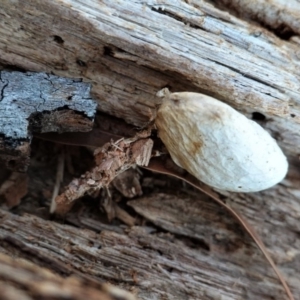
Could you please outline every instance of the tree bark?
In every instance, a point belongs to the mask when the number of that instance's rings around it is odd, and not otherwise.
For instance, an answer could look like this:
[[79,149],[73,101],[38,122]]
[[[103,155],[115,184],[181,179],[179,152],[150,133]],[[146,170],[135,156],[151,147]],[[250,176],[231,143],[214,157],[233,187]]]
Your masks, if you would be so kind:
[[96,105],[90,97],[90,85],[77,80],[72,80],[42,73],[29,73],[0,71],[0,91],[1,96],[0,103],[0,162],[10,169],[18,171],[26,171],[30,158],[30,143],[33,133],[54,132],[73,132],[90,131],[93,125],[93,121],[96,111]]
[[[299,195],[300,95],[298,24],[292,21],[300,18],[296,9],[290,19],[285,21],[291,29],[287,38],[278,33],[278,24],[264,17],[257,23],[239,18],[235,9],[224,11],[204,1],[157,0],[137,1],[69,1],[31,0],[24,2],[3,0],[0,9],[0,60],[3,65],[12,65],[32,71],[47,72],[66,77],[79,78],[92,83],[92,93],[100,111],[119,117],[136,126],[143,126],[155,118],[155,109],[160,100],[155,93],[165,86],[173,91],[193,91],[208,94],[229,104],[247,116],[257,121],[275,137],[289,159],[290,167],[287,178],[280,184],[264,192],[248,194],[221,193],[225,201],[245,216],[261,237],[292,290],[296,299],[300,297],[300,279],[297,275],[300,265],[299,218],[300,214]],[[91,229],[86,231],[29,216],[19,217],[3,211],[0,232],[2,237],[9,235],[49,257],[65,261],[82,274],[86,273],[97,279],[101,277],[117,282],[124,288],[133,289],[140,299],[250,299],[284,299],[284,293],[275,276],[256,247],[226,213],[216,205],[193,194],[190,198],[156,194],[141,201],[136,200],[130,204],[136,211],[159,227],[174,234],[159,233],[153,234],[143,226],[136,226],[126,231],[91,220],[86,216],[73,223]],[[276,4],[277,11],[288,13],[281,1],[262,1],[265,8]],[[0,251],[9,253],[7,243]]]

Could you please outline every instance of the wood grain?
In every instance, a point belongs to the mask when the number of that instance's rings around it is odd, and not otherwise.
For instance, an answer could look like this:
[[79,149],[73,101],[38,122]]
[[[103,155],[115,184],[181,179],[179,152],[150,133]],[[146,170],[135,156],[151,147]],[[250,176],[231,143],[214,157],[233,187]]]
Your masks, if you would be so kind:
[[[122,0],[118,1],[37,1],[15,2],[3,0],[0,9],[0,60],[3,64],[21,67],[27,70],[52,72],[61,76],[82,78],[93,84],[93,96],[97,101],[99,110],[121,118],[136,126],[142,127],[155,118],[155,109],[160,100],[156,96],[156,92],[167,85],[173,91],[197,91],[210,95],[230,104],[250,118],[257,120],[275,137],[289,159],[290,167],[288,177],[278,186],[261,193],[245,194],[221,193],[225,201],[243,214],[256,229],[291,287],[296,299],[300,297],[298,269],[300,269],[299,220],[300,213],[299,198],[300,165],[298,160],[300,141],[299,47],[296,34],[289,40],[275,35],[263,23],[259,25],[220,9],[204,1],[157,0],[137,1]],[[139,269],[139,285],[131,278],[129,282],[138,289],[140,299],[158,299],[162,297],[169,299],[220,299],[280,299],[284,297],[278,282],[255,248],[250,246],[247,239],[241,238],[243,242],[231,256],[227,252],[220,260],[215,252],[187,248],[177,236],[162,235],[158,237],[144,233],[144,229],[134,228],[126,235],[120,232],[115,235],[100,233],[113,248],[105,247],[100,256],[108,265],[100,270],[108,278],[123,278],[134,265]],[[208,221],[213,231],[218,232],[221,223]],[[23,231],[21,218],[13,226]],[[97,221],[94,230],[106,227]],[[81,224],[95,224],[86,217]],[[81,263],[76,260],[78,269],[85,270]],[[266,8],[271,3],[277,1],[263,1]],[[137,249],[143,249],[142,255],[135,254]],[[178,215],[182,214],[182,206],[178,205]],[[125,255],[124,260],[118,260],[118,254]],[[65,237],[76,236],[64,231]],[[59,253],[61,242],[54,247]],[[233,226],[234,233],[239,234],[239,229]],[[31,216],[26,216],[26,222],[30,223]],[[295,9],[293,19],[299,18]],[[220,248],[224,249],[226,245],[225,239]],[[31,228],[29,236],[37,229]],[[111,261],[118,262],[111,267]],[[54,232],[59,232],[56,226]]]

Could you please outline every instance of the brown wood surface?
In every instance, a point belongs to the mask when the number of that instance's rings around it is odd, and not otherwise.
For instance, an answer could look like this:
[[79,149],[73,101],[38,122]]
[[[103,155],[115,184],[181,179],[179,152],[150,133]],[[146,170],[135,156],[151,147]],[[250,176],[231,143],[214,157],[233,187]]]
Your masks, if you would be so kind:
[[[155,108],[161,99],[156,97],[157,91],[166,86],[173,91],[195,91],[205,93],[228,103],[250,118],[255,119],[275,137],[290,160],[289,176],[280,184],[264,192],[248,194],[237,194],[218,191],[226,202],[241,213],[258,232],[292,290],[296,299],[300,299],[300,257],[299,226],[300,210],[299,171],[300,119],[299,28],[296,21],[300,16],[296,9],[291,14],[280,1],[262,1],[266,9],[271,6],[283,13],[281,22],[290,28],[286,37],[278,28],[278,23],[250,17],[246,14],[238,16],[237,9],[226,6],[215,7],[206,1],[161,0],[133,1],[126,0],[52,1],[20,1],[2,0],[0,8],[0,60],[2,64],[19,67],[29,71],[46,72],[72,78],[79,78],[92,83],[92,92],[100,111],[119,117],[138,127],[143,126],[155,118]],[[59,261],[84,276],[90,276],[97,281],[108,280],[127,290],[131,290],[141,299],[284,299],[285,295],[275,275],[255,245],[226,212],[200,195],[185,191],[179,182],[174,181],[171,190],[164,187],[128,204],[139,214],[151,222],[145,226],[141,223],[131,228],[105,224],[84,214],[78,218],[68,214],[70,226],[40,219],[31,215],[18,216],[11,212],[1,211],[0,250],[10,256],[24,256],[21,244],[7,243],[6,235],[23,244],[45,257]],[[52,263],[44,266],[56,272]],[[34,262],[33,255],[24,257]],[[88,229],[78,229],[74,225]]]

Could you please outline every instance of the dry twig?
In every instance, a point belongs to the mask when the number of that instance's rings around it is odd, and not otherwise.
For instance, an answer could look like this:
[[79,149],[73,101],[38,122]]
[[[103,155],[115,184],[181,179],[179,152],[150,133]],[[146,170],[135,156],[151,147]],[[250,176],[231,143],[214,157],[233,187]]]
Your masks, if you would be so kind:
[[151,155],[153,145],[153,141],[148,138],[144,138],[149,135],[147,133],[143,135],[138,134],[134,138],[126,139],[122,139],[116,142],[111,142],[106,144],[102,147],[97,149],[94,154],[95,156],[96,166],[92,170],[87,172],[79,178],[75,179],[70,183],[65,192],[57,197],[56,200],[57,205],[56,212],[59,213],[66,212],[66,206],[69,206],[74,201],[87,193],[92,193],[104,187],[109,185],[112,180],[121,173],[130,168],[136,165],[144,166],[148,165]]

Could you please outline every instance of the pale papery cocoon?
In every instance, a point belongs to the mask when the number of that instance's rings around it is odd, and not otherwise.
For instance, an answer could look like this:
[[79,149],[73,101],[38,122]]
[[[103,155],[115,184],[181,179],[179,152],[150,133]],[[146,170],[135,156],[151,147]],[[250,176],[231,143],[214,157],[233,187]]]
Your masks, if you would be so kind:
[[273,138],[259,125],[238,112],[228,105],[211,97],[198,93],[182,92],[178,93],[166,94],[161,105],[158,110],[155,123],[160,137],[167,148],[174,162],[205,183],[218,189],[236,192],[254,192],[266,189],[278,183],[285,177],[288,167],[287,159]]

